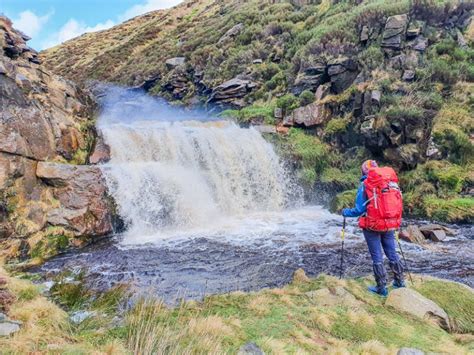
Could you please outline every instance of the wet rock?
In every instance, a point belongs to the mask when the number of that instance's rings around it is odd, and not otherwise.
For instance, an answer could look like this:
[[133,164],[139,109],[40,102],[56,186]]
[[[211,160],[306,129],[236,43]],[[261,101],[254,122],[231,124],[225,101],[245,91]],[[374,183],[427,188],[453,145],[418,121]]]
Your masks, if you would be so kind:
[[241,33],[244,28],[244,24],[240,23],[231,28],[219,39],[218,44],[221,44],[230,40],[232,40]]
[[422,351],[418,349],[414,348],[402,348],[398,350],[397,355],[423,355],[426,354]]
[[183,66],[185,63],[185,57],[173,57],[175,58],[170,58],[165,61],[165,63],[168,69],[170,70],[180,66]]
[[276,128],[274,125],[270,125],[261,124],[257,125],[253,125],[254,129],[261,133],[276,133]]
[[222,103],[233,104],[239,107],[238,99],[242,99],[256,87],[256,83],[255,83],[250,80],[246,80],[235,78],[225,82],[213,89],[213,90],[207,103]]
[[408,21],[408,16],[405,14],[399,15],[391,16],[387,19],[383,33],[383,37],[382,41],[381,46],[386,48],[398,50],[401,49],[402,40],[405,34],[406,29]]
[[307,292],[306,295],[312,299],[317,305],[326,307],[327,306],[344,306],[356,308],[362,305],[362,302],[358,301],[355,297],[341,286],[339,286],[332,288],[325,288],[314,291]]
[[1,322],[0,323],[0,336],[9,336],[19,331],[20,330],[20,326],[18,323],[9,321],[3,321]]
[[445,330],[450,330],[451,328],[449,318],[446,312],[434,302],[426,298],[414,290],[407,288],[399,288],[401,289],[396,289],[390,292],[385,303],[385,305],[393,308],[399,311],[407,313],[424,320],[433,321]]
[[426,240],[424,235],[418,227],[414,225],[408,225],[406,229],[403,229],[400,233],[400,238],[409,242],[417,244],[423,244],[427,241]]
[[342,92],[351,86],[358,74],[358,66],[355,60],[350,58],[344,57],[329,62],[327,72],[330,78],[331,84],[331,88],[334,93],[338,94]]
[[249,342],[239,348],[237,355],[263,355],[265,354],[255,343],[251,342]]
[[446,235],[451,236],[455,236],[457,233],[454,229],[444,226],[437,224],[426,224],[428,225],[423,225],[419,227],[420,231],[427,237],[430,232],[434,230],[440,230],[444,231]]
[[108,162],[110,159],[110,148],[105,142],[103,137],[100,133],[96,139],[95,145],[91,155],[90,155],[89,159],[89,163],[92,164],[100,164]]

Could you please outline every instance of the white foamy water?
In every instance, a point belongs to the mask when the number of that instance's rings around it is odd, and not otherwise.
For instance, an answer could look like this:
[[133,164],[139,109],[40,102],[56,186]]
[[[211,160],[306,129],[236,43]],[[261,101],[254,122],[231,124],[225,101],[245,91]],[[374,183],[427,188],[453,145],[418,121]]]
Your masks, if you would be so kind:
[[101,127],[106,143],[111,147],[111,161],[102,167],[110,192],[118,206],[119,213],[127,225],[127,229],[124,244],[140,244],[178,235],[212,234],[223,231],[231,233],[236,230],[243,232],[259,225],[264,229],[275,224],[275,214],[287,208],[296,191],[272,146],[254,129],[245,129],[226,121],[199,122],[195,121],[168,122],[149,120],[129,123],[108,123]]

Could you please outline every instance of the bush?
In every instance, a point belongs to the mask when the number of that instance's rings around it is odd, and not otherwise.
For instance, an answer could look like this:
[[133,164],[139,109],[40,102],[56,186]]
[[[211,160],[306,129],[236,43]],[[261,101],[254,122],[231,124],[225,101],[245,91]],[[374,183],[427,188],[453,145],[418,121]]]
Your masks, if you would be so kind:
[[414,106],[397,106],[399,105],[389,108],[385,111],[385,115],[389,121],[400,120],[407,122],[414,122],[418,123],[422,119],[424,115],[424,109]]
[[315,100],[315,96],[314,93],[308,90],[305,90],[300,94],[299,99],[300,106],[304,106],[309,104],[313,102]]
[[446,59],[440,58],[434,58],[431,63],[430,68],[432,74],[432,80],[441,82],[448,85],[452,85],[458,81],[460,74],[460,72],[457,65],[450,64]]
[[299,101],[297,97],[295,95],[291,94],[287,94],[277,99],[276,104],[277,107],[281,108],[284,112],[285,113],[287,113],[295,109],[299,106]]
[[429,196],[423,199],[426,216],[435,220],[451,223],[474,223],[474,198],[470,197],[449,199],[441,198],[434,196]]
[[348,126],[350,122],[347,118],[332,118],[326,125],[324,131],[325,135],[335,135],[341,133],[346,132]]
[[353,190],[349,190],[338,194],[331,200],[330,205],[330,211],[334,213],[339,213],[342,209],[346,208],[350,208],[354,206],[354,203],[357,192],[357,188]]

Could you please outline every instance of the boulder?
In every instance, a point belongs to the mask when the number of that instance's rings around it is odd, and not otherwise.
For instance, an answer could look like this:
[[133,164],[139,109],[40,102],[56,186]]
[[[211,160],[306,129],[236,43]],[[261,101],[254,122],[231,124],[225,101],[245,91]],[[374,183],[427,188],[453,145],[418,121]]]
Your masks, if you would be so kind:
[[297,76],[292,90],[294,94],[298,95],[305,90],[309,90],[314,92],[321,84],[327,81],[327,71],[326,64],[321,62],[308,60],[310,61],[304,61],[301,65],[300,70]]
[[185,57],[173,57],[175,58],[170,58],[165,61],[165,63],[168,69],[170,70],[180,66],[183,66],[185,63]]
[[296,109],[292,111],[289,115],[285,116],[284,123],[285,125],[290,126],[295,124],[302,125],[306,127],[310,127],[321,124],[329,120],[331,116],[331,112],[327,106],[323,104],[319,104],[317,101],[310,104]]
[[360,42],[365,44],[368,41],[369,37],[369,28],[367,26],[363,26],[361,30],[359,38]]
[[444,231],[446,235],[450,236],[454,236],[458,233],[453,229],[448,227],[437,224],[426,224],[428,225],[423,225],[419,227],[420,231],[427,237],[428,237],[430,232],[434,230],[440,230]]
[[421,154],[417,145],[415,144],[405,144],[395,148],[389,148],[384,151],[384,158],[389,161],[393,164],[403,168],[411,169],[416,167],[421,158]]
[[399,288],[390,292],[385,303],[385,305],[402,312],[407,313],[418,318],[434,322],[444,329],[449,331],[451,328],[450,320],[446,312],[434,302],[426,298],[413,289],[405,288]]
[[424,235],[417,226],[413,225],[408,225],[407,228],[402,230],[400,234],[400,238],[409,242],[417,244],[424,244],[426,241]]
[[[249,93],[256,87],[256,83],[249,80],[234,78],[223,83],[213,89],[211,94],[208,100],[208,103],[233,104],[239,99],[241,99]],[[238,103],[237,106],[241,106]]]
[[72,230],[76,236],[86,235],[91,236],[99,236],[107,234],[112,231],[112,219],[106,197],[106,186],[101,172],[99,168],[94,166],[77,166],[66,164],[43,162],[39,162],[36,171],[36,176],[47,184],[53,187],[53,195],[59,201],[60,206],[49,211],[47,216],[49,225],[66,227]]
[[319,306],[325,307],[338,306],[346,306],[352,308],[356,308],[362,305],[362,302],[358,300],[350,293],[347,290],[340,286],[337,286],[333,288],[325,288],[313,291],[307,292],[306,295],[310,298]]
[[328,65],[327,72],[330,78],[331,84],[331,88],[334,93],[338,94],[342,92],[351,86],[354,81],[359,73],[358,66],[355,60],[346,57],[342,57],[329,62]]
[[237,355],[264,355],[264,352],[254,343],[253,342],[249,342],[240,347],[238,351]]
[[381,46],[386,48],[398,50],[401,49],[402,40],[404,38],[408,21],[408,16],[405,14],[388,17],[385,26],[383,33],[383,37],[382,41]]
[[100,133],[96,139],[93,151],[89,158],[89,163],[92,164],[100,164],[105,163],[109,161],[111,156],[110,148],[105,142],[103,137]]
[[423,355],[426,354],[422,351],[418,349],[414,348],[407,348],[405,347],[398,350],[397,355]]
[[219,39],[218,44],[221,44],[230,40],[232,40],[241,33],[244,28],[244,24],[240,23],[238,24],[237,24],[231,28]]

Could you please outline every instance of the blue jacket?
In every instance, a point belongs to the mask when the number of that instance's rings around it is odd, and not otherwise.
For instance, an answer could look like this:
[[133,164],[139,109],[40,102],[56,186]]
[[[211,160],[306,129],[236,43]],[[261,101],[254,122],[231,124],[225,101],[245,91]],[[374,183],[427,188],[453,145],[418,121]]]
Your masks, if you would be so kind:
[[342,214],[345,217],[358,217],[362,215],[366,212],[367,208],[366,204],[367,198],[365,191],[365,187],[364,183],[363,183],[366,178],[365,174],[364,176],[362,176],[360,181],[361,181],[360,185],[358,189],[355,201],[355,207],[350,209],[351,208],[347,208],[343,209]]

